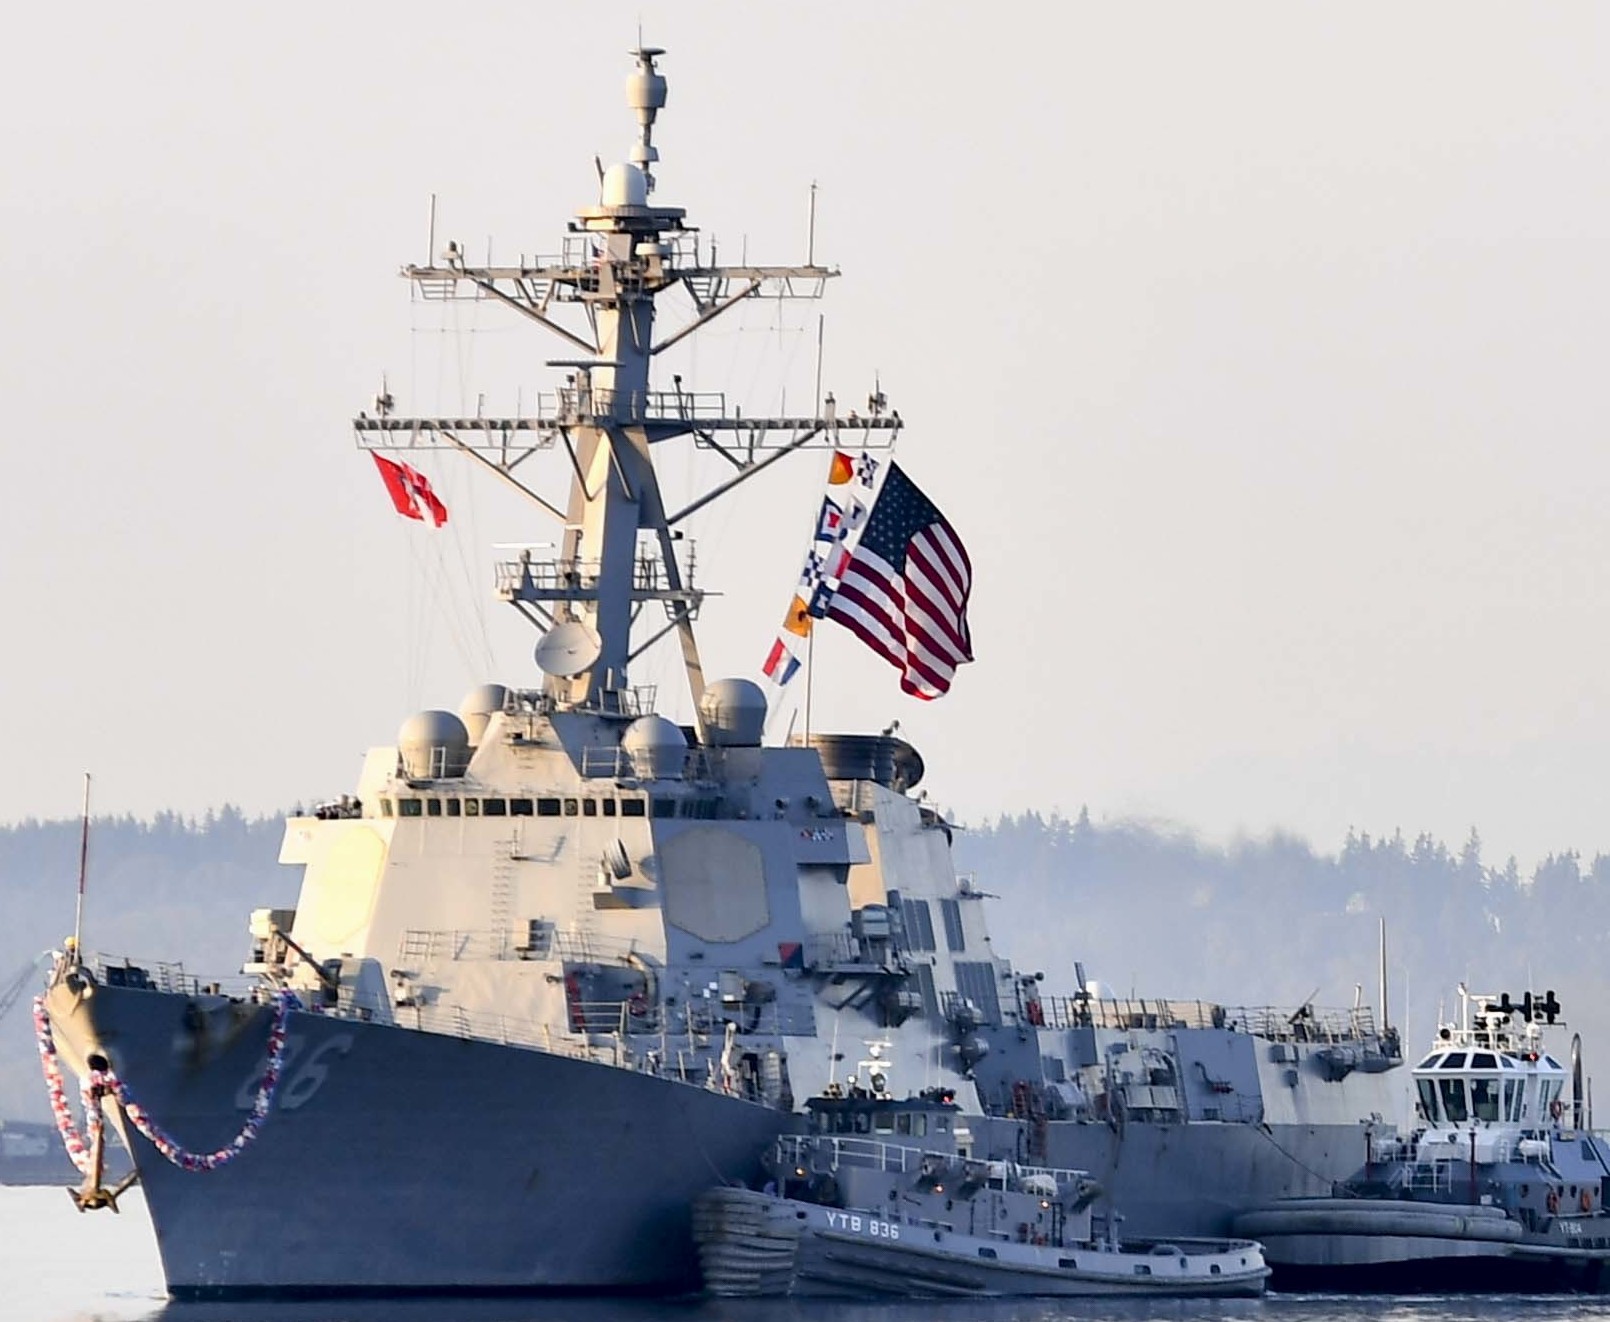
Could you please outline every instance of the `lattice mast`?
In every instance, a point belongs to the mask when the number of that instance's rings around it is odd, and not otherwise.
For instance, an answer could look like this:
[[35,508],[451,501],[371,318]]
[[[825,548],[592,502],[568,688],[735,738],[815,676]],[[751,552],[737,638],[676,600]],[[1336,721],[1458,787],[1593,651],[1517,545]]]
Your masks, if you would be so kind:
[[[628,161],[600,170],[600,198],[571,221],[561,257],[510,266],[470,266],[458,244],[449,242],[434,266],[404,266],[402,273],[428,299],[493,300],[521,314],[566,342],[579,355],[547,362],[565,373],[563,387],[541,398],[533,417],[459,419],[394,416],[388,393],[354,422],[360,447],[389,449],[453,447],[492,469],[561,524],[560,554],[541,561],[528,552],[500,569],[499,592],[545,633],[538,660],[547,674],[545,690],[557,708],[637,714],[627,674],[632,660],[670,631],[678,634],[695,714],[705,685],[693,626],[703,594],[677,552],[680,522],[792,450],[835,441],[842,430],[860,432],[860,443],[891,438],[900,424],[876,392],[866,415],[836,418],[830,397],[819,415],[784,417],[729,416],[724,395],[685,392],[678,376],[669,392],[651,386],[653,358],[748,298],[818,299],[835,270],[817,266],[723,266],[710,243],[707,260],[682,208],[651,205],[657,151],[652,134],[668,88],[655,63],[662,49],[640,48],[625,90],[639,127]],[[736,471],[679,512],[665,509],[651,451],[657,443],[686,435],[723,456]],[[570,460],[569,496],[562,508],[528,487],[514,471],[532,452],[562,445]],[[656,302],[680,285],[695,309],[691,319],[656,342]],[[667,621],[633,645],[633,624],[648,602],[662,603]]]

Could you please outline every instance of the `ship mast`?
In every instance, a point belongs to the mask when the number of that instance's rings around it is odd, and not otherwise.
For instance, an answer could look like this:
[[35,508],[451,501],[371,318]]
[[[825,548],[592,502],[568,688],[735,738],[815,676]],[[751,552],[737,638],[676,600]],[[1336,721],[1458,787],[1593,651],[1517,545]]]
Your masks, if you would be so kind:
[[[728,412],[723,394],[685,392],[678,376],[669,392],[651,385],[652,358],[747,299],[818,299],[837,270],[817,266],[722,266],[711,242],[706,256],[682,208],[652,205],[655,120],[666,99],[666,80],[655,67],[660,48],[633,50],[637,65],[625,88],[639,127],[628,161],[600,171],[600,202],[577,213],[557,260],[532,259],[513,266],[470,266],[455,242],[428,266],[405,266],[402,272],[426,299],[491,300],[514,310],[566,342],[571,356],[547,362],[566,374],[558,391],[541,397],[534,417],[460,419],[392,416],[389,394],[354,422],[360,448],[391,450],[450,447],[473,457],[522,492],[562,526],[559,554],[549,561],[523,556],[499,568],[498,591],[546,635],[537,655],[553,708],[625,716],[640,715],[645,703],[628,682],[629,666],[644,650],[673,631],[678,636],[696,721],[705,680],[693,626],[704,594],[693,582],[691,559],[679,562],[680,522],[789,452],[838,442],[841,431],[859,431],[858,444],[889,443],[901,422],[880,405],[865,417],[800,416],[748,417]],[[665,509],[652,450],[663,441],[690,435],[733,465],[733,474],[678,512]],[[526,485],[514,470],[534,453],[559,445],[569,457],[569,495],[562,507]],[[679,286],[693,302],[693,318],[656,341],[656,302]],[[649,602],[661,603],[667,621],[634,643],[633,625]]]

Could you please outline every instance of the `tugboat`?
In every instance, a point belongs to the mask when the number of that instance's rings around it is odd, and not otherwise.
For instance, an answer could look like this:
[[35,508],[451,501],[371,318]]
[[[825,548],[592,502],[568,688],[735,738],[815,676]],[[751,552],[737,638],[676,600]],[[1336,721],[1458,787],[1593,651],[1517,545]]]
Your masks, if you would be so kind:
[[1096,1214],[1104,1189],[1086,1173],[974,1158],[971,1133],[949,1089],[931,1088],[904,1100],[889,1094],[885,1044],[877,1043],[850,1082],[807,1101],[808,1132],[779,1138],[766,1165],[770,1176],[763,1191],[722,1186],[706,1193],[694,1205],[694,1231],[707,1291],[719,1296],[1256,1296],[1263,1292],[1268,1271],[1259,1245],[1246,1240],[1118,1241],[1116,1213]]
[[1610,1285],[1610,1216],[1605,1209],[1610,1150],[1592,1131],[1581,1071],[1580,1036],[1572,1035],[1569,1072],[1544,1043],[1545,1030],[1564,1027],[1556,994],[1493,997],[1472,995],[1461,984],[1459,1020],[1441,1027],[1431,1050],[1413,1071],[1422,1127],[1406,1139],[1371,1140],[1365,1167],[1337,1186],[1334,1197],[1284,1200],[1237,1217],[1234,1228],[1265,1243],[1275,1290],[1340,1290],[1350,1292],[1604,1292]]

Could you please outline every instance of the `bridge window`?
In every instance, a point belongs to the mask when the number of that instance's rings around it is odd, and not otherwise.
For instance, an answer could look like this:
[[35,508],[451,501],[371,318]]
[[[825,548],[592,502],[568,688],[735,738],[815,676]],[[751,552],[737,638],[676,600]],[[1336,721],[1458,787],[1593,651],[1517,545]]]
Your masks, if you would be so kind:
[[426,807],[426,815],[432,817],[438,817],[442,815],[442,802],[438,799],[433,798],[425,801]]
[[489,817],[502,817],[507,815],[507,801],[501,798],[487,798],[482,800],[482,815]]
[[389,818],[393,816],[393,803],[391,799],[387,798],[380,799],[381,817]]
[[1521,1082],[1513,1077],[1503,1081],[1503,1108],[1505,1116],[1510,1122],[1515,1122],[1520,1119]]
[[473,798],[468,798],[463,801],[463,814],[467,817],[476,817],[480,815],[480,800]]
[[398,802],[399,816],[404,817],[418,817],[422,815],[422,805],[420,800],[412,798],[400,798]]
[[1490,1053],[1475,1053],[1471,1060],[1471,1067],[1475,1069],[1498,1069],[1497,1059]]
[[593,799],[586,799],[581,802],[582,815],[586,817],[597,817],[599,809],[598,801]]
[[453,818],[460,817],[462,809],[461,801],[456,798],[446,799],[446,816]]
[[559,816],[561,812],[561,801],[556,797],[544,797],[537,800],[537,815],[545,817]]
[[1445,1118],[1449,1123],[1458,1124],[1463,1123],[1469,1116],[1464,1079],[1439,1079],[1442,1105]]
[[524,817],[534,816],[534,806],[531,798],[517,797],[509,799],[510,815]]
[[612,798],[608,798],[601,801],[602,805],[602,815],[605,817],[613,817],[617,815],[617,802]]
[[579,810],[578,801],[573,798],[566,798],[563,802],[563,815],[567,817],[573,817],[578,815]]
[[646,802],[640,798],[623,798],[620,802],[620,815],[624,817],[644,817],[646,813]]
[[1444,1057],[1440,1064],[1440,1068],[1445,1070],[1464,1069],[1466,1061],[1467,1053],[1461,1052],[1455,1052]]

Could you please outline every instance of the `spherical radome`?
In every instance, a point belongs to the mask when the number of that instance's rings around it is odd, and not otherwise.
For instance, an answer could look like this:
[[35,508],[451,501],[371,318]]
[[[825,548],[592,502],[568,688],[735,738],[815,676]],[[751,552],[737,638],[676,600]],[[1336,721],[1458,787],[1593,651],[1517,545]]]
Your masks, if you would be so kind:
[[410,779],[434,779],[462,775],[468,761],[470,743],[466,724],[453,712],[430,710],[417,713],[406,720],[399,731],[397,742],[405,773]]
[[724,678],[712,682],[706,688],[699,705],[706,740],[713,746],[743,747],[760,745],[762,740],[767,711],[766,697],[759,685],[744,678]]
[[631,761],[636,775],[644,779],[675,779],[681,777],[686,759],[687,741],[681,729],[667,718],[657,715],[648,715],[633,721],[622,735],[621,746]]

